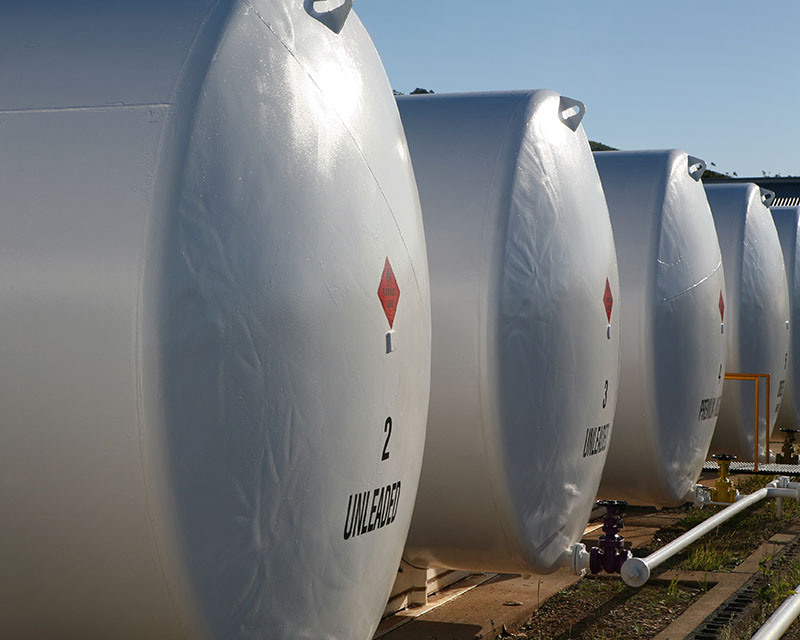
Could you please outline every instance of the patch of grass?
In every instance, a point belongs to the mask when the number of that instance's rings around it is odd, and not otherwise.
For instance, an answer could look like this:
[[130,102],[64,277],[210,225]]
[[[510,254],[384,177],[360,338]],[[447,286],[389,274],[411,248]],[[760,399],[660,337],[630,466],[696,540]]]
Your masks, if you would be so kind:
[[708,572],[721,571],[735,562],[735,556],[727,549],[723,548],[712,542],[712,544],[701,544],[691,549],[685,559],[681,564],[681,568],[688,571],[703,571]]
[[667,590],[667,596],[671,598],[678,592],[680,581],[675,577],[669,584]]
[[772,555],[760,563],[760,568],[762,583],[758,591],[758,598],[768,608],[776,607],[787,598],[794,593],[794,589],[800,581],[800,559],[794,558],[788,561],[771,566]]
[[679,527],[689,529],[701,523],[716,513],[714,509],[706,508],[702,509],[697,507],[691,507],[684,518],[676,525]]
[[[764,623],[767,619],[780,605],[783,601],[794,593],[794,589],[800,582],[800,558],[780,559],[773,565],[771,556],[760,563],[759,587],[756,601],[748,616],[734,625],[723,630],[721,637],[726,640],[745,640],[750,638]],[[795,622],[782,638],[786,640],[800,638],[800,622]]]
[[[777,518],[775,499],[767,499],[725,522],[681,553],[662,565],[660,571],[672,568],[676,569],[698,571],[730,571],[740,564],[758,545],[779,531],[786,522],[800,516],[800,508],[794,500],[783,500],[783,518]],[[635,550],[637,556],[646,555],[673,540],[683,533],[720,511],[723,507],[706,507],[702,509],[692,506],[686,508],[684,517],[677,523],[656,533],[651,546]],[[766,476],[739,476],[736,482],[741,493],[749,494],[766,485],[774,477]]]
[[[571,587],[560,592],[543,603],[523,629],[524,637],[530,640],[552,638],[558,640],[598,638],[629,640],[652,637],[665,628],[709,588],[708,584],[653,580],[639,590],[626,587],[618,576],[588,576]],[[654,576],[669,568],[707,572],[728,571],[733,569],[765,541],[785,527],[788,522],[800,518],[800,508],[794,500],[783,500],[783,518],[777,517],[774,499],[767,499],[727,521],[656,570]],[[773,564],[769,558],[761,565],[761,583],[753,616],[746,624],[725,630],[722,636],[734,640],[749,638],[800,581],[800,559],[780,559]],[[689,504],[669,512],[681,514],[681,521],[657,531],[650,547],[635,549],[636,556],[647,555],[718,512],[722,507],[697,508]],[[736,480],[741,493],[748,494],[764,486],[772,478],[764,476],[739,476]],[[800,640],[800,621],[784,637]],[[628,515],[635,517],[638,510],[631,508]]]

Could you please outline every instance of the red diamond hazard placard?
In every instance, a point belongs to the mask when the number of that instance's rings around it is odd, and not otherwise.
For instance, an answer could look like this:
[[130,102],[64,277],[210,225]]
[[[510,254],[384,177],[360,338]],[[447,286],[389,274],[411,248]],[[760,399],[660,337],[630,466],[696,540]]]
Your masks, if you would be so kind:
[[378,289],[378,296],[391,329],[392,329],[400,293],[399,287],[394,275],[391,265],[387,256]]
[[611,315],[613,306],[613,298],[608,278],[606,278],[605,289],[603,299],[603,301],[609,323]]
[[720,313],[721,321],[724,321],[724,309],[725,307],[722,293],[720,290],[719,305],[719,309]]

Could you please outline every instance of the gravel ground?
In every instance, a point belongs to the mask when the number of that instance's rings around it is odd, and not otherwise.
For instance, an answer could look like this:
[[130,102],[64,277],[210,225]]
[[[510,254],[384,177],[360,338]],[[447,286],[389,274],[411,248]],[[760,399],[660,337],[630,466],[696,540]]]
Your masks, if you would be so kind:
[[574,638],[605,638],[619,640],[637,640],[654,636],[667,626],[705,592],[700,586],[681,583],[652,582],[639,589],[628,587],[617,577],[586,576],[586,578],[551,598],[540,607],[528,623],[522,627],[520,638],[564,640]]

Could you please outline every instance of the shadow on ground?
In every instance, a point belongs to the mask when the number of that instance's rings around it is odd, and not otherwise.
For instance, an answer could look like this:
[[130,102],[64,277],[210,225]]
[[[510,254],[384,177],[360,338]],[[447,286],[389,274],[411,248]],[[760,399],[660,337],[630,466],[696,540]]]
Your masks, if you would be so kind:
[[[472,640],[478,638],[484,638],[481,634],[482,630],[479,625],[416,620],[413,625],[409,625],[404,628],[405,635],[403,635],[404,640]],[[391,633],[386,637],[391,639]]]

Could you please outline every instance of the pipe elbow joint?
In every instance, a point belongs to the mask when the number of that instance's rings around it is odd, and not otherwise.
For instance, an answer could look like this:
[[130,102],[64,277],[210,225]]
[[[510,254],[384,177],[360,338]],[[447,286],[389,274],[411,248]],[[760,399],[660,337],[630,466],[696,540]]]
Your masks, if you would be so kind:
[[571,568],[575,575],[582,576],[586,574],[589,570],[590,564],[590,554],[586,547],[583,543],[576,543],[564,552],[561,563],[560,564]]
[[706,505],[711,504],[712,500],[709,490],[704,486],[696,483],[689,498],[692,500],[695,506],[702,508]]

